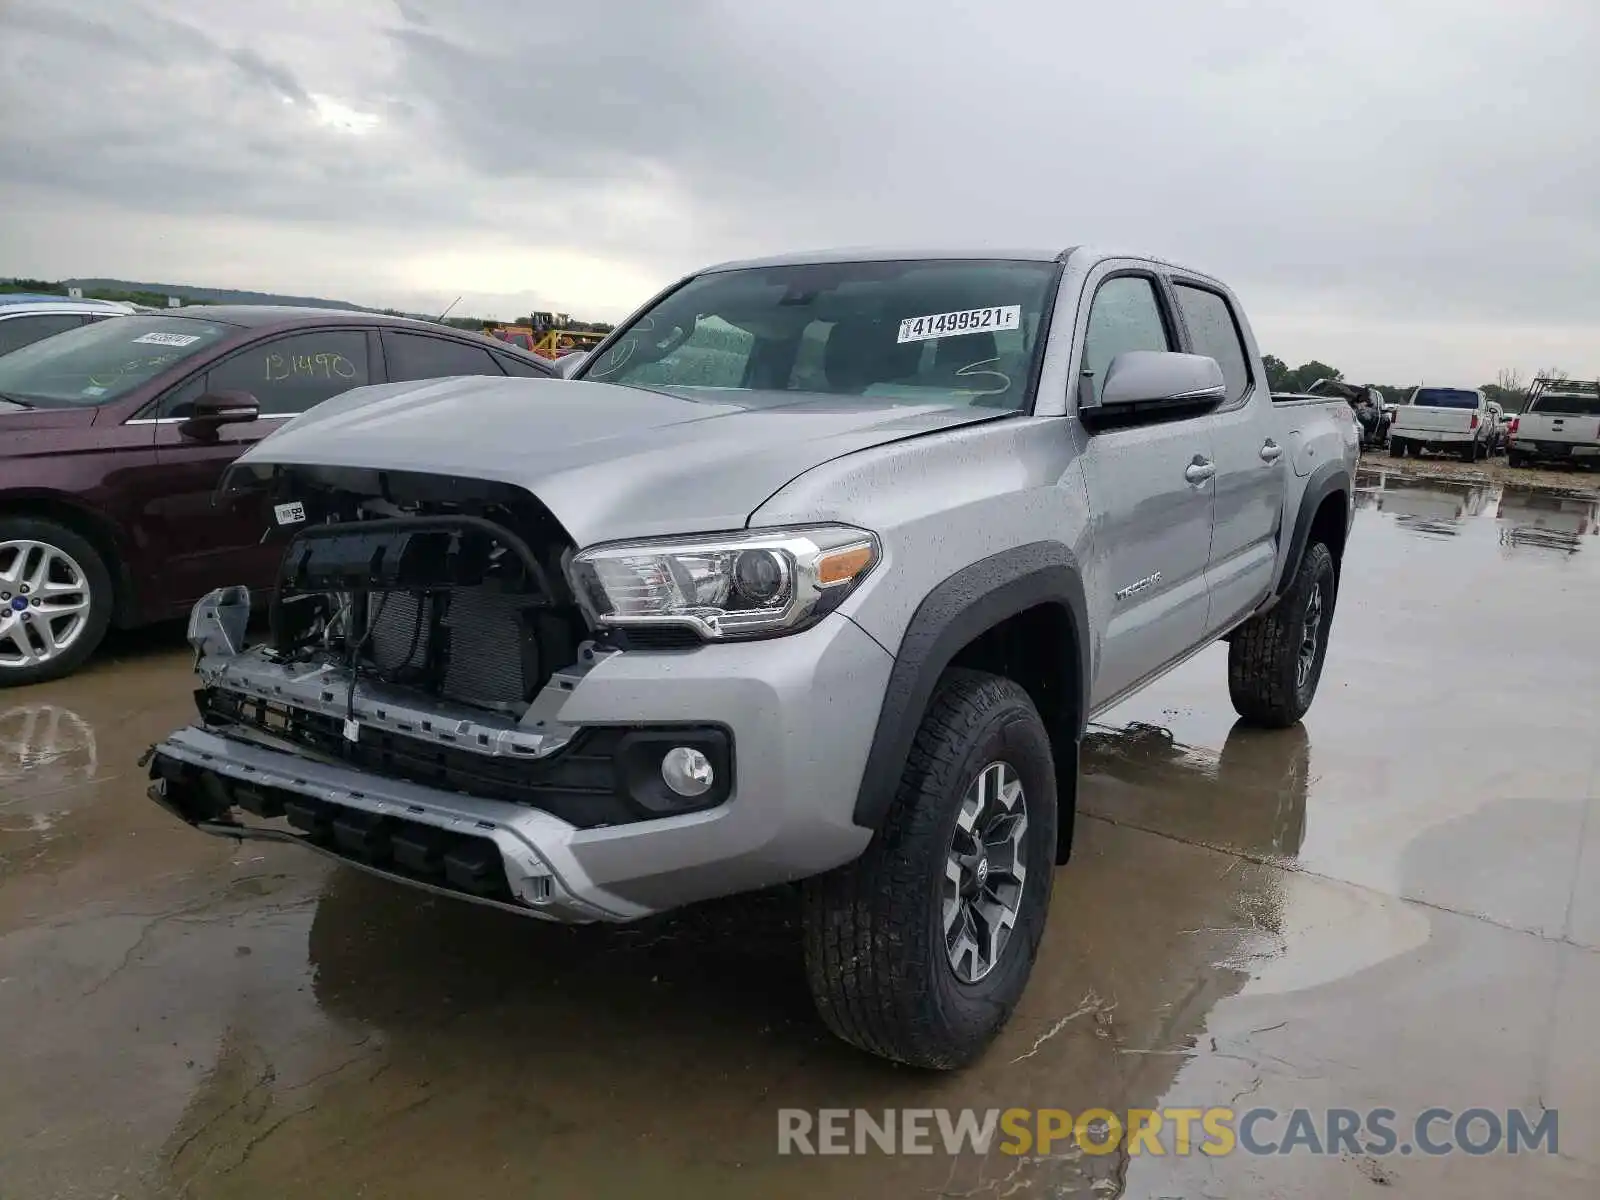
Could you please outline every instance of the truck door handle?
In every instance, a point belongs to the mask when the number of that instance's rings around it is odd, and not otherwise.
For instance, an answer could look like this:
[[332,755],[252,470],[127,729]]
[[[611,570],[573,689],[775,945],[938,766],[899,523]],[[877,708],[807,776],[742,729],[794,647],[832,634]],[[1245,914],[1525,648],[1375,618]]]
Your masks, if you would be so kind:
[[1261,448],[1259,452],[1260,458],[1267,463],[1271,463],[1277,460],[1282,454],[1282,449],[1273,439],[1268,439]]
[[1215,473],[1214,463],[1197,454],[1195,458],[1185,469],[1185,478],[1190,484],[1198,486],[1211,479]]

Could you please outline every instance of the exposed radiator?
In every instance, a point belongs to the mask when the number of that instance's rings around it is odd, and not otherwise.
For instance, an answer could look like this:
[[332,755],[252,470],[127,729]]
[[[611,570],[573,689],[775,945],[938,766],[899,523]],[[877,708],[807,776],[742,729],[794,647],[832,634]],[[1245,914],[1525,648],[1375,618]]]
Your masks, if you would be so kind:
[[534,653],[520,617],[529,597],[482,586],[457,588],[430,597],[401,592],[373,595],[370,610],[374,618],[366,653],[367,661],[383,674],[420,670],[429,663],[435,637],[444,637],[441,693],[445,698],[478,705],[519,704],[530,699],[527,656]]

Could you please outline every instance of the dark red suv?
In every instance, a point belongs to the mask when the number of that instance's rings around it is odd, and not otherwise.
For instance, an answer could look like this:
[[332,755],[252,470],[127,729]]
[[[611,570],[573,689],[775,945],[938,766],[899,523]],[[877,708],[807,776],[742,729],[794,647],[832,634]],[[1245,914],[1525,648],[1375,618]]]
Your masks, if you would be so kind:
[[339,393],[366,384],[466,375],[554,376],[554,365],[504,343],[420,321],[338,310],[216,306],[119,317],[59,334],[0,358],[0,687],[57,677],[73,671],[91,654],[109,626],[127,627],[182,615],[208,590],[235,582],[268,589],[276,571],[276,552],[260,544],[268,522],[259,501],[237,503],[212,497],[222,471],[235,457],[290,418]]

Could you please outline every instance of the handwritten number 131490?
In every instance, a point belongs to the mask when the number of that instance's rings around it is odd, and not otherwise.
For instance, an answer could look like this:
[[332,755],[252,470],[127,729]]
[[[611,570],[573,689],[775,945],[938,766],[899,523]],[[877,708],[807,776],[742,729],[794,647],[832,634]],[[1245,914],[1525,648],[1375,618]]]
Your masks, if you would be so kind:
[[322,353],[302,355],[285,355],[275,352],[265,355],[265,377],[268,382],[276,382],[298,377],[353,380],[358,376],[353,363],[343,355],[332,353]]

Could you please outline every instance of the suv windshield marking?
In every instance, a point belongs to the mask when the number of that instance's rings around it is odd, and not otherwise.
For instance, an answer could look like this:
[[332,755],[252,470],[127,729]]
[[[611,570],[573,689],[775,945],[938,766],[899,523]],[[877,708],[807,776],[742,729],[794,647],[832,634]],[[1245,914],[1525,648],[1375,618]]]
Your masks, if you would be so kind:
[[70,329],[0,357],[0,392],[33,406],[62,408],[104,405],[119,399],[150,380],[228,338],[239,328],[230,324],[184,317],[132,315]]

